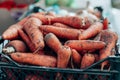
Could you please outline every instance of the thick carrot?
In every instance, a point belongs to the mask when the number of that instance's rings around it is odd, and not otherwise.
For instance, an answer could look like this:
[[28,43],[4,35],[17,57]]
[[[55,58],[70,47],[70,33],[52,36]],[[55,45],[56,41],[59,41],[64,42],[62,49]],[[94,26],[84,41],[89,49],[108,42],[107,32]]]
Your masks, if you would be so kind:
[[65,45],[69,46],[70,48],[75,49],[78,51],[87,50],[95,50],[104,48],[106,44],[102,41],[86,40],[69,40],[65,42]]
[[73,28],[69,26],[61,23],[54,23],[53,26],[65,28]]
[[58,54],[58,58],[57,61],[58,59],[57,67],[60,68],[66,68],[70,59],[72,52],[70,48],[71,47],[66,46],[62,46],[61,49],[59,49],[57,53]]
[[79,34],[81,34],[81,31],[77,29],[73,29],[65,28],[57,27],[50,25],[42,25],[40,26],[40,30],[42,30],[42,31],[50,33],[50,32],[55,34],[57,37],[69,39],[78,39]]
[[56,58],[51,56],[46,55],[42,55],[30,53],[23,53],[17,52],[15,53],[11,53],[10,55],[13,60],[20,63],[24,63],[34,65],[42,66],[51,67],[55,67],[57,62]]
[[26,35],[24,31],[20,29],[19,31],[18,29],[18,32],[20,36],[27,45],[29,47],[30,51],[34,52],[36,49],[35,50],[35,45],[31,42],[30,38]]
[[[114,51],[116,43],[118,39],[118,35],[114,32],[109,30],[103,30],[101,33],[101,41],[104,41],[106,44],[105,48],[101,49],[99,53],[100,53],[100,60],[101,60],[111,55],[115,54],[115,49]],[[107,64],[108,66],[108,61],[104,61],[101,65],[101,69],[103,69]]]
[[27,51],[27,47],[23,41],[19,40],[15,40],[11,41],[7,44],[6,45],[3,49],[4,54],[5,53],[9,53],[8,54],[10,53],[17,52],[26,52]]
[[44,44],[43,35],[41,31],[39,30],[38,26],[40,26],[42,24],[40,20],[36,18],[29,18],[26,23],[25,23],[23,28],[30,38],[32,42],[33,43],[34,43],[36,49],[38,49],[39,47],[40,50],[44,48],[45,45]]
[[79,65],[80,63],[82,58],[80,54],[74,49],[72,49],[72,55],[71,56],[75,64]]
[[91,24],[87,18],[82,18],[75,16],[69,16],[65,17],[59,17],[51,18],[51,22],[53,23],[57,23],[56,22],[65,24],[71,26],[71,27],[81,29],[81,28],[84,29],[88,28]]
[[24,22],[25,22],[29,19],[27,18],[29,17],[25,18],[17,23],[12,25],[7,29],[3,32],[2,37],[4,39],[8,40],[12,40],[18,38],[18,30],[22,29],[23,27]]
[[94,54],[90,53],[85,53],[83,57],[82,56],[81,67],[79,68],[83,69],[87,67],[88,67],[94,63],[95,59],[95,58]]
[[102,31],[103,27],[103,24],[99,22],[96,22],[89,27],[89,28],[82,32],[79,36],[79,40],[83,40],[88,39],[95,36],[96,35],[101,31]]
[[59,40],[53,33],[49,33],[48,35],[47,33],[44,39],[47,45],[57,53],[57,52],[62,46],[61,42]]

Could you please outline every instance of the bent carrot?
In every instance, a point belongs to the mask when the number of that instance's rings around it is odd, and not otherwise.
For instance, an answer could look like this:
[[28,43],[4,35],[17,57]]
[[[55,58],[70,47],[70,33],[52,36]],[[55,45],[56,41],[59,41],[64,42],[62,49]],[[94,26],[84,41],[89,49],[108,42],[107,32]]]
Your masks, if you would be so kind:
[[36,49],[35,50],[35,45],[31,42],[30,38],[25,34],[23,30],[18,30],[18,32],[20,36],[23,40],[28,46],[30,50],[30,51],[34,52]]
[[57,53],[57,52],[62,46],[62,45],[59,40],[53,33],[48,33],[50,34],[46,34],[46,37],[45,35],[44,39],[47,45]]
[[36,18],[29,18],[26,23],[25,23],[23,28],[30,38],[30,39],[35,46],[36,49],[40,48],[38,49],[42,50],[43,49],[45,45],[44,44],[43,35],[41,31],[39,30],[38,26],[40,26],[42,24],[40,20]]
[[55,67],[57,62],[56,58],[51,56],[46,55],[42,55],[30,53],[23,53],[17,52],[15,53],[11,53],[10,55],[13,60],[20,63],[24,63],[34,65],[42,66],[51,67]]
[[75,16],[69,16],[65,17],[59,17],[51,18],[51,22],[53,23],[57,23],[56,22],[65,24],[71,26],[71,27],[81,29],[81,28],[84,29],[88,28],[91,24],[87,18],[82,18]]
[[81,31],[76,29],[71,29],[65,28],[57,27],[50,25],[42,25],[40,26],[40,30],[41,30],[45,32],[50,33],[50,32],[55,34],[57,37],[69,39],[78,39],[79,34],[81,34]]
[[15,40],[11,41],[5,45],[5,46],[2,50],[3,52],[9,54],[9,53],[18,52],[26,52],[27,51],[27,47],[23,41],[19,40]]
[[18,38],[18,30],[19,30],[23,28],[23,24],[28,20],[28,17],[27,17],[23,19],[17,23],[12,25],[8,27],[9,28],[5,30],[2,34],[2,38],[8,40],[12,40]]
[[78,51],[87,50],[95,50],[104,48],[106,44],[102,41],[86,40],[69,40],[65,42],[65,45],[69,46],[70,48],[75,49]]
[[[101,33],[101,41],[103,41],[107,44],[106,45],[103,49],[101,49],[99,53],[100,53],[100,60],[101,60],[111,55],[115,54],[115,51],[114,51],[116,43],[118,39],[118,35],[114,32],[110,30],[103,30]],[[103,69],[107,64],[108,66],[108,61],[103,61],[105,62],[101,63],[101,69]]]
[[83,57],[82,56],[81,67],[79,68],[83,69],[87,67],[88,67],[94,63],[95,59],[95,58],[94,54],[90,53],[85,53]]
[[83,40],[88,39],[95,36],[96,35],[101,31],[102,31],[103,27],[103,24],[99,22],[95,22],[97,23],[92,24],[89,28],[82,32],[79,36],[79,40]]

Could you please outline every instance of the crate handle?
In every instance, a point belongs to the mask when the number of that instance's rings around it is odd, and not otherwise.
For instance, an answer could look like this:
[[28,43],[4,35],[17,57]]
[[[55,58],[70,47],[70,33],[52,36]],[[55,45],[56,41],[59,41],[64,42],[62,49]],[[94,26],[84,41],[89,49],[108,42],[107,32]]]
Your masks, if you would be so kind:
[[2,55],[4,57],[17,66],[20,67],[21,65],[14,61],[8,56],[3,53],[1,53],[1,57]]

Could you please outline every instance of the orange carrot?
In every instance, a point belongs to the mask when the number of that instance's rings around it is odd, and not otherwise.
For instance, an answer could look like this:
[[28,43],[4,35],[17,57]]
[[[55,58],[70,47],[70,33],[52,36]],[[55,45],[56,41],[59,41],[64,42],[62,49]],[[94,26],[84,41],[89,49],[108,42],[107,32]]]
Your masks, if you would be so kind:
[[20,40],[14,40],[12,41],[11,41],[7,44],[6,45],[4,49],[3,47],[3,51],[5,53],[9,53],[7,54],[14,52],[23,52],[27,51],[27,48],[24,42]]
[[55,18],[53,16],[47,15],[43,15],[40,13],[35,13],[31,15],[30,16],[30,17],[34,17],[37,18],[42,21],[42,24],[47,24],[45,25],[51,24],[51,18]]
[[69,46],[70,48],[75,49],[78,51],[87,50],[95,50],[104,48],[106,44],[102,41],[86,40],[67,40],[69,41],[65,42],[65,45]]
[[13,60],[20,63],[24,63],[34,65],[42,66],[51,67],[55,67],[56,66],[56,62],[57,62],[55,57],[50,56],[46,55],[42,55],[30,53],[23,53],[17,52],[15,53],[11,53],[10,55]]
[[29,18],[26,23],[25,23],[23,28],[30,38],[30,39],[32,42],[33,43],[34,43],[36,49],[38,49],[42,50],[43,49],[45,45],[44,44],[43,35],[41,31],[39,30],[38,26],[40,26],[42,24],[40,20],[36,18]]
[[54,23],[53,26],[65,28],[73,28],[69,26],[61,23]]
[[67,46],[62,46],[61,49],[59,49],[57,53],[58,54],[58,58],[57,61],[58,59],[57,67],[60,68],[66,68],[70,59],[72,53],[70,48]]
[[31,42],[30,38],[25,34],[26,33],[22,31],[24,30],[18,30],[18,32],[20,36],[23,40],[28,46],[30,50],[30,51],[34,52],[36,49],[35,50],[35,45]]
[[102,31],[103,27],[103,24],[99,22],[95,22],[97,23],[92,24],[89,28],[82,32],[79,36],[79,40],[83,40],[88,39],[95,36],[96,35],[101,31]]
[[81,57],[82,58],[80,54],[74,49],[72,49],[72,55],[71,56],[75,64],[79,65],[81,61]]
[[62,45],[59,40],[53,33],[50,33],[46,35],[44,39],[45,39],[46,44],[57,53],[57,52],[62,46]]
[[89,53],[85,53],[83,57],[82,56],[81,67],[79,68],[83,69],[87,67],[88,67],[94,63],[95,59],[95,58],[94,54]]
[[26,18],[25,18],[17,23],[12,25],[7,29],[3,32],[2,37],[4,39],[8,40],[12,40],[18,38],[18,30],[22,29],[23,27],[24,22],[27,21],[28,17]]
[[42,31],[50,33],[50,32],[55,34],[57,37],[69,39],[78,39],[79,34],[81,34],[81,31],[76,29],[72,29],[66,28],[57,27],[50,25],[42,25],[40,26],[40,30],[42,30]]
[[[99,53],[100,53],[100,60],[101,60],[109,56],[114,54],[116,52],[114,51],[116,43],[118,39],[118,35],[114,32],[109,30],[103,30],[101,33],[101,41],[104,41],[106,44],[105,48],[101,49]],[[101,65],[101,69],[103,69],[107,64],[108,66],[108,61],[104,61]]]
[[69,16],[65,17],[59,17],[51,18],[51,22],[53,23],[57,23],[56,22],[65,24],[71,26],[71,27],[81,29],[81,28],[84,29],[88,28],[91,24],[87,18],[82,18],[75,16]]
[[70,48],[66,46],[62,46],[60,42],[56,36],[52,33],[50,33],[46,35],[45,38],[46,44],[51,48],[57,53],[57,60],[58,64],[57,62],[57,67],[62,68],[66,68],[71,55],[71,53],[72,53]]

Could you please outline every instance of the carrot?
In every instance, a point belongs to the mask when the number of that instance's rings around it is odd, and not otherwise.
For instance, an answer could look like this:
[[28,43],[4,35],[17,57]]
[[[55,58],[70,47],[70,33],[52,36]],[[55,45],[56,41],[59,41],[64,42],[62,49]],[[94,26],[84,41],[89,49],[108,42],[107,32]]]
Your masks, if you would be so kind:
[[62,68],[66,68],[71,55],[71,53],[72,53],[70,48],[66,46],[63,46],[58,39],[53,33],[50,33],[45,36],[45,41],[48,46],[54,50],[57,54],[57,60],[58,64],[57,62],[57,67]]
[[53,26],[65,28],[73,28],[69,26],[61,23],[54,23]]
[[20,63],[24,63],[33,65],[42,66],[51,67],[55,67],[56,66],[56,62],[57,62],[55,57],[44,55],[35,54],[31,53],[23,53],[17,52],[15,53],[11,53],[10,55],[13,60]]
[[35,45],[31,42],[30,38],[27,36],[23,30],[18,30],[18,32],[20,36],[23,40],[28,46],[30,50],[30,51],[34,52],[36,49],[35,50]]
[[[116,43],[118,39],[118,35],[114,32],[109,30],[103,30],[101,33],[101,41],[104,41],[106,44],[105,48],[101,49],[99,53],[100,53],[100,60],[101,60],[111,55],[115,54],[115,51],[114,51]],[[101,63],[101,69],[103,69],[107,64],[108,66],[108,61],[103,61],[105,62]]]
[[75,64],[79,65],[81,61],[81,57],[82,58],[80,54],[74,49],[72,49],[72,55],[71,56]]
[[82,32],[79,36],[79,40],[83,40],[88,39],[95,36],[96,35],[101,31],[102,31],[103,27],[103,24],[99,22],[95,22],[97,23],[92,24],[89,28]]
[[42,32],[46,32],[50,33],[50,32],[55,34],[57,37],[69,39],[78,39],[79,34],[81,34],[81,31],[76,29],[71,29],[65,28],[57,27],[50,25],[41,25],[40,28],[40,30],[44,31]]
[[66,68],[67,66],[72,53],[70,48],[67,46],[62,46],[61,49],[59,49],[57,53],[58,54],[58,58],[57,61],[58,59],[57,67],[60,68]]
[[69,46],[70,48],[75,49],[78,51],[87,50],[95,50],[104,48],[106,44],[102,41],[86,40],[69,40],[65,42],[65,45]]
[[59,17],[51,18],[51,22],[54,23],[59,22],[57,23],[62,23],[70,26],[74,28],[81,29],[81,28],[84,29],[88,28],[91,24],[87,18],[82,18],[75,16],[69,16],[65,17]]
[[57,53],[57,52],[62,46],[61,42],[59,40],[53,33],[49,33],[48,35],[47,33],[44,39],[47,45]]
[[11,41],[7,44],[5,46],[2,51],[5,53],[9,53],[7,54],[14,52],[23,52],[27,51],[27,47],[23,41],[19,40],[15,40]]
[[51,24],[51,18],[55,18],[52,16],[48,15],[44,15],[40,13],[33,13],[35,14],[31,14],[30,17],[34,17],[37,18],[42,21],[42,24],[47,24],[45,25]]
[[108,19],[106,17],[103,21],[103,27],[104,31],[106,29],[108,29],[109,23]]
[[18,38],[18,30],[22,29],[23,27],[24,22],[27,21],[28,18],[24,18],[24,19],[15,24],[12,25],[2,33],[2,38],[8,40],[12,40]]
[[88,67],[94,63],[95,59],[95,58],[94,54],[90,53],[85,53],[83,57],[82,56],[81,67],[79,68],[83,69],[87,67]]
[[35,49],[39,49],[42,50],[43,49],[45,45],[44,44],[43,35],[41,31],[39,30],[38,26],[40,26],[42,24],[40,20],[36,18],[30,18],[30,20],[29,18],[25,24],[24,23],[24,28],[23,28],[27,34],[30,38],[30,39],[35,46]]

